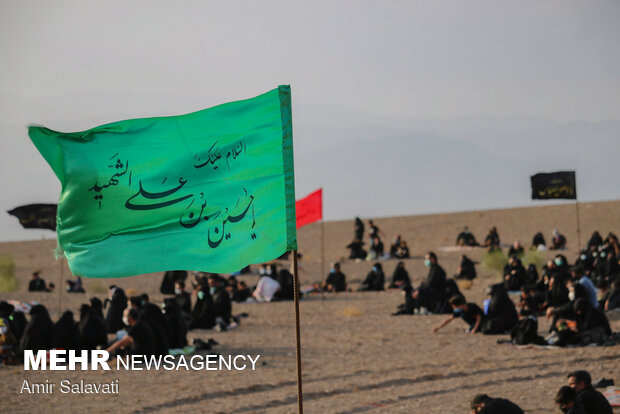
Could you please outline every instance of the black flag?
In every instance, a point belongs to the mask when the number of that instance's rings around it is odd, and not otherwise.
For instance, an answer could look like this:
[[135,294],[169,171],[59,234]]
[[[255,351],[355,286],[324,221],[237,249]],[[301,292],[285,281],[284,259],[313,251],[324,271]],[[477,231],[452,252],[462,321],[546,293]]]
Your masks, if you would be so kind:
[[576,186],[575,171],[560,171],[562,172],[546,173],[541,173],[531,176],[532,195],[532,199],[577,199]]
[[21,225],[25,228],[34,228],[49,229],[55,232],[56,228],[56,222],[57,204],[32,204],[30,205],[21,206],[7,212],[10,214],[18,218]]

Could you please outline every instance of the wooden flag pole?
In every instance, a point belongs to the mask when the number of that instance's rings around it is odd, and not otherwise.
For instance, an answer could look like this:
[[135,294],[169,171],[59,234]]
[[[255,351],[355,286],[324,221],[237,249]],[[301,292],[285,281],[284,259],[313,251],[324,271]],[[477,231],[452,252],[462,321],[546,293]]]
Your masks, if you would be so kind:
[[576,200],[575,204],[576,208],[576,218],[577,230],[578,252],[582,251],[581,250],[580,233],[580,225],[579,208],[579,204],[577,199],[574,200]]
[[293,265],[294,287],[294,296],[295,318],[296,353],[297,373],[297,388],[298,410],[298,414],[303,414],[303,403],[302,380],[301,350],[300,331],[299,292],[300,288],[299,284],[297,250],[293,251]]
[[324,222],[321,218],[321,278],[322,276],[323,278],[326,273],[325,268],[325,248],[324,227]]

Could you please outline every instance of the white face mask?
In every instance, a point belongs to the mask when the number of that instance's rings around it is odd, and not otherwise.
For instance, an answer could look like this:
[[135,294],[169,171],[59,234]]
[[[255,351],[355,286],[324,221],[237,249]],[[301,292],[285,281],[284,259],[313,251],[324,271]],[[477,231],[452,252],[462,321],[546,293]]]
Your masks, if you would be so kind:
[[128,318],[124,316],[123,315],[122,322],[127,326],[131,325],[129,323],[129,322]]
[[182,292],[180,288],[175,288],[174,291],[176,295],[182,294],[180,293]]
[[575,293],[574,291],[570,291],[568,295],[568,297],[570,301],[574,301],[575,297]]

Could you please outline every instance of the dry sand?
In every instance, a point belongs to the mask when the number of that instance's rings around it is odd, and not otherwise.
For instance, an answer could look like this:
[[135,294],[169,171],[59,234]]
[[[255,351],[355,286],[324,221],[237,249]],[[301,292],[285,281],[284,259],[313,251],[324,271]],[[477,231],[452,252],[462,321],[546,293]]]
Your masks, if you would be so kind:
[[[468,402],[474,394],[481,392],[512,399],[530,413],[556,412],[552,399],[560,386],[565,385],[567,371],[578,368],[589,370],[594,378],[607,377],[620,381],[620,346],[564,349],[521,349],[496,343],[502,336],[464,335],[465,325],[457,320],[435,335],[430,330],[446,316],[389,316],[403,299],[399,290],[380,293],[354,293],[310,296],[301,302],[304,408],[307,413],[407,412],[446,413],[469,412]],[[193,331],[189,337],[213,338],[222,344],[216,349],[223,354],[261,354],[257,371],[119,372],[25,372],[22,367],[0,367],[1,411],[14,413],[121,412],[292,413],[296,411],[296,387],[293,303],[283,303],[234,305],[234,313],[248,312],[248,316],[237,330],[229,332]],[[496,225],[504,244],[519,239],[528,246],[534,233],[541,230],[548,240],[553,227],[567,235],[569,248],[565,253],[572,262],[576,255],[575,205],[568,205],[380,219],[375,220],[387,237],[386,248],[398,233],[408,242],[415,257],[406,261],[406,267],[416,284],[426,275],[420,256],[428,250],[435,250],[448,275],[455,271],[461,252],[438,252],[439,247],[452,245],[458,232],[467,224],[478,239],[483,239],[489,227]],[[147,293],[159,304],[163,297],[158,292],[162,274],[140,276],[122,279],[85,280],[87,294],[29,293],[26,286],[33,270],[41,269],[44,278],[60,287],[61,264],[53,259],[54,241],[43,241],[0,244],[0,253],[10,253],[15,260],[19,291],[0,294],[0,299],[36,300],[46,305],[55,321],[59,308],[76,311],[92,295],[104,297],[107,286],[114,283],[124,288]],[[25,379],[34,382],[58,382],[63,379],[103,382],[120,379],[120,395],[19,395],[19,389]],[[620,202],[581,203],[581,243],[585,244],[593,230],[620,232]],[[321,260],[321,223],[302,228],[299,233],[300,250],[303,254],[302,285],[322,279]],[[347,256],[345,246],[354,234],[352,221],[324,223],[326,263]],[[479,269],[480,276],[465,293],[469,301],[482,302],[486,285],[497,282],[497,277]],[[373,264],[346,261],[343,270],[352,286],[356,287]],[[383,261],[386,277],[390,277],[397,261]],[[465,252],[476,260],[482,259],[483,251]],[[541,320],[539,330],[543,334],[549,326],[547,320]],[[620,331],[620,321],[613,321],[612,330]],[[248,276],[248,282],[256,282],[256,276]],[[69,274],[65,263],[64,278]]]

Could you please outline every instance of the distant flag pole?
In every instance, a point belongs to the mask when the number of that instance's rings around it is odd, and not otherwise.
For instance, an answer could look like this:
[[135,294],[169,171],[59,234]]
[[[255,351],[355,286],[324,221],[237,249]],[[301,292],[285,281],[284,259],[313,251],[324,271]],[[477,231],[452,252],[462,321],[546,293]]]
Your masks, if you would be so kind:
[[232,273],[250,264],[270,261],[288,251],[294,252],[294,267],[298,397],[299,413],[303,413],[302,398],[299,305],[299,279],[297,273],[297,246],[291,93],[290,86],[283,85],[254,98],[225,104],[184,115],[119,121],[79,132],[63,133],[40,126],[29,126],[29,137],[62,183],[57,212],[58,252],[66,257],[71,272],[77,276],[102,278],[121,277],[179,269],[192,269],[215,273]]
[[559,171],[561,172],[543,173],[539,173],[530,177],[532,192],[532,199],[538,199],[542,200],[551,199],[568,199],[575,200],[576,212],[576,221],[577,243],[578,250],[581,250],[580,233],[580,228],[579,205],[577,197],[576,182],[576,175],[575,171]]

